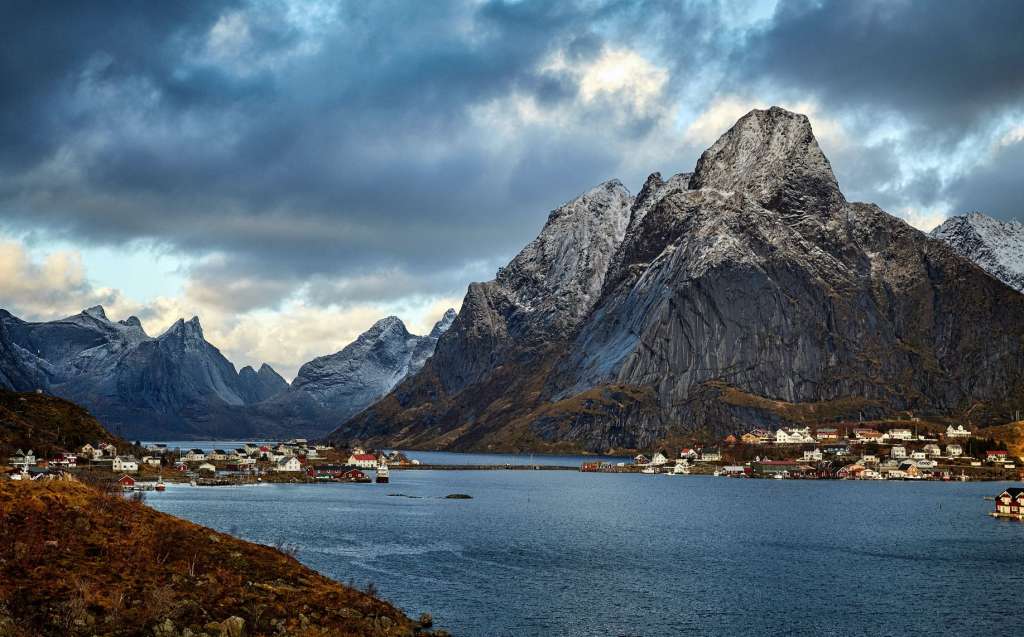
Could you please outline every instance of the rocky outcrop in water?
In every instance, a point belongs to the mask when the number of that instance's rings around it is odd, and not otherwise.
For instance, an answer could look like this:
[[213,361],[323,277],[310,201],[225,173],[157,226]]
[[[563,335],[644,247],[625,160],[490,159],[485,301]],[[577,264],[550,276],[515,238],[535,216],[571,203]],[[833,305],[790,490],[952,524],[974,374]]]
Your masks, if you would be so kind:
[[[609,182],[553,213],[541,235],[490,283],[471,284],[458,317],[422,371],[336,431],[332,438],[390,445],[469,449],[641,449],[698,431],[720,434],[754,426],[911,412],[924,415],[965,414],[982,423],[1010,405],[1021,406],[1024,373],[1024,299],[950,249],[871,204],[847,203],[805,116],[774,108],[747,114],[702,155],[693,173],[649,178],[635,199],[618,182]],[[565,251],[536,249],[548,245],[573,246]]]
[[991,275],[1018,291],[1024,291],[1024,225],[1017,221],[1003,222],[978,212],[949,218],[931,232],[930,236],[947,244],[958,254],[974,262]]

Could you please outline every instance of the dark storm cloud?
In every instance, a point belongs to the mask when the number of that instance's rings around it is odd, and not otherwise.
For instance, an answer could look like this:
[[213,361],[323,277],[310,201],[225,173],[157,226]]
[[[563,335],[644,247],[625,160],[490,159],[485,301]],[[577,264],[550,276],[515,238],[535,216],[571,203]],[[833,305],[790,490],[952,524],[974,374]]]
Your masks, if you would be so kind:
[[[225,250],[241,266],[293,276],[343,272],[352,267],[450,268],[464,260],[511,253],[535,231],[549,208],[612,174],[620,159],[606,150],[524,129],[520,142],[524,155],[501,154],[485,147],[491,132],[470,126],[471,109],[519,92],[533,97],[542,109],[574,101],[579,90],[571,76],[537,72],[542,60],[561,48],[581,64],[599,54],[605,40],[591,28],[617,12],[614,7],[585,8],[551,3],[374,3],[342,4],[340,17],[299,36],[283,15],[269,18],[249,6],[174,11],[158,4],[79,8],[81,19],[29,5],[5,9],[17,19],[5,23],[14,37],[3,45],[3,69],[18,69],[5,84],[0,126],[18,137],[0,153],[13,171],[0,184],[4,215],[9,222],[47,226],[79,241],[113,242],[144,238],[165,242],[184,251]],[[208,36],[220,19],[227,27],[246,27],[240,52],[230,60],[210,59]],[[642,118],[619,123],[625,136],[650,125]],[[52,161],[63,154],[73,170]],[[236,8],[242,22],[230,22]]]
[[1021,179],[1024,174],[1024,140],[1000,148],[991,159],[969,173],[960,177],[948,185],[945,193],[955,202],[957,211],[980,211],[1005,220],[1024,220],[1024,186]]
[[770,81],[819,96],[830,110],[865,109],[874,114],[896,114],[912,125],[923,126],[931,135],[956,142],[965,129],[984,124],[986,119],[1009,108],[1020,109],[1024,86],[1024,4],[1015,0],[997,0],[981,3],[970,0],[948,0],[939,3],[866,0],[862,2],[780,2],[773,19],[751,35],[736,57],[735,76],[747,81]]
[[[664,96],[698,112],[722,93],[811,95],[864,131],[874,124],[873,108],[898,117],[904,126],[930,131],[919,144],[942,147],[1021,103],[1022,25],[1020,3],[988,4],[982,12],[965,3],[801,3],[783,3],[764,24],[734,24],[738,11],[709,2],[610,2],[356,2],[340,4],[335,16],[316,3],[135,3],[5,4],[0,18],[0,221],[17,230],[48,230],[81,243],[124,243],[142,239],[188,255],[219,254],[222,259],[195,267],[194,275],[211,289],[235,283],[239,308],[272,305],[302,282],[314,303],[410,293],[460,293],[464,280],[516,251],[537,232],[549,209],[608,178],[619,177],[635,188],[648,170],[688,171],[700,150],[669,138],[652,143],[682,150],[674,165],[626,168],[625,145],[656,130],[658,114],[631,108],[619,95],[598,96],[582,106],[576,68],[590,64],[611,46],[637,51],[670,72]],[[933,201],[944,188],[933,173],[904,174],[898,156],[905,148],[886,140],[839,150],[833,161],[852,197],[894,206]],[[523,125],[501,109],[487,110],[515,96],[528,96],[542,113],[562,113],[570,124]],[[558,51],[570,69],[541,68]]]

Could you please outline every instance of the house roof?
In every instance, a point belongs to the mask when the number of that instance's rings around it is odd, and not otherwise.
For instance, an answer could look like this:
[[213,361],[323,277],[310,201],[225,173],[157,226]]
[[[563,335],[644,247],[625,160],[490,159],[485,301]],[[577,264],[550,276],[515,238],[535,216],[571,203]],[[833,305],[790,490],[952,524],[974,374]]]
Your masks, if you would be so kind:
[[1024,493],[1024,488],[1020,487],[1012,487],[1005,489],[1003,493],[1007,494],[1014,498]]
[[360,461],[375,461],[376,457],[372,454],[368,454],[364,453],[365,454],[353,454],[353,459]]

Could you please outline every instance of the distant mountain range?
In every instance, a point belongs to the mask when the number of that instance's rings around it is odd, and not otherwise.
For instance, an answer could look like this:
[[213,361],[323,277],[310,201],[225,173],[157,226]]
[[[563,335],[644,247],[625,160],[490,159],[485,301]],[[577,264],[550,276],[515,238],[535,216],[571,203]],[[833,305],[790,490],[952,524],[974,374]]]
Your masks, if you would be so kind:
[[131,438],[183,438],[316,435],[325,433],[388,392],[409,373],[418,371],[455,315],[451,310],[428,336],[411,336],[396,316],[381,321],[340,352],[303,365],[292,387],[266,363],[257,371],[247,366],[238,371],[204,336],[198,317],[178,321],[156,338],[146,334],[136,316],[117,322],[110,320],[99,305],[62,320],[28,323],[0,309],[0,389],[27,391],[40,389],[83,405],[116,433]]
[[716,435],[759,426],[912,413],[933,416],[968,416],[975,423],[996,422],[1024,404],[1024,296],[984,272],[954,247],[933,239],[873,205],[847,202],[805,116],[774,108],[749,112],[701,156],[694,170],[665,179],[655,172],[634,198],[618,181],[608,181],[551,213],[542,233],[489,282],[470,285],[457,318],[421,371],[335,431],[331,439],[404,447],[461,449],[610,450],[647,448],[698,432]]

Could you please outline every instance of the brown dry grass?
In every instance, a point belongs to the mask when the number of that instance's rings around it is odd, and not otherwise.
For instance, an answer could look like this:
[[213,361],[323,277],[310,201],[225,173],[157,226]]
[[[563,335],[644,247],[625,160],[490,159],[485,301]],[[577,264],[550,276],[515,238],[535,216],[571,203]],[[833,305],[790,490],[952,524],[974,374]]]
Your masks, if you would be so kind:
[[0,635],[7,620],[11,635],[70,635],[151,636],[155,625],[170,619],[179,632],[188,627],[195,633],[221,634],[214,624],[235,615],[245,620],[248,635],[290,635],[308,637],[372,635],[411,635],[415,624],[390,604],[321,576],[278,550],[246,542],[156,511],[140,503],[72,481],[0,483],[0,570]]

